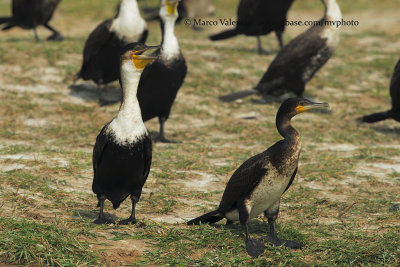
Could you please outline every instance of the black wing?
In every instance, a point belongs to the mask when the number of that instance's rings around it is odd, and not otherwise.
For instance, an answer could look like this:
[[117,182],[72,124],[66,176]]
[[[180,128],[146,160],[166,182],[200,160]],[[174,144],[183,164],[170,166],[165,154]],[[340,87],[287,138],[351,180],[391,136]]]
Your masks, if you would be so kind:
[[298,168],[297,166],[293,174],[292,175],[292,176],[287,186],[284,191],[285,192],[287,191],[293,182],[295,177],[297,173]]
[[152,160],[152,141],[150,136],[149,134],[146,138],[144,145],[145,147],[145,164],[143,178],[144,176],[144,183],[145,183],[149,174]]
[[91,60],[92,56],[93,56],[99,53],[99,52],[109,40],[113,35],[110,30],[110,28],[112,24],[113,19],[110,19],[103,22],[96,27],[91,33],[86,41],[83,53],[83,57],[82,70],[87,63]]
[[265,152],[254,156],[249,159],[242,164],[234,173],[227,184],[218,210],[222,213],[227,212],[235,207],[236,202],[241,199],[250,194],[251,192],[257,185],[261,180],[267,173],[268,171],[265,167],[265,163],[267,160]]
[[399,110],[400,108],[400,59],[396,64],[391,81],[390,88],[390,94],[392,101],[392,108],[395,110]]
[[267,71],[262,78],[259,83],[267,82],[276,79],[286,76],[291,72],[301,73],[303,70],[309,63],[312,57],[316,55],[326,44],[327,39],[319,37],[319,35],[323,27],[319,26],[313,26],[305,32],[294,39],[281,49],[278,54],[272,62],[268,68]]
[[102,158],[103,152],[105,148],[109,142],[109,138],[106,132],[107,129],[110,123],[107,123],[102,129],[98,136],[97,136],[95,145],[93,151],[92,161],[94,173],[94,176],[96,176],[96,172],[97,168],[101,162]]

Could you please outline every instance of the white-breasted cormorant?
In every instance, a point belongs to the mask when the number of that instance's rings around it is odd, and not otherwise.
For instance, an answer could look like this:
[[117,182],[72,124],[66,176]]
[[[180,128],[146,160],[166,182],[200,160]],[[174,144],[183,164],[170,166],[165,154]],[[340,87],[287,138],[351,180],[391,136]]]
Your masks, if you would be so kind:
[[262,213],[268,219],[269,229],[269,234],[268,241],[275,245],[285,245],[292,248],[298,248],[302,246],[295,242],[281,239],[276,235],[275,228],[275,221],[278,216],[281,195],[290,187],[296,175],[301,145],[299,133],[291,126],[291,118],[298,114],[312,109],[329,107],[328,103],[313,103],[308,100],[299,98],[289,98],[282,103],[277,113],[276,120],[276,124],[278,131],[284,138],[263,152],[248,159],[236,170],[228,182],[220,203],[217,209],[192,220],[188,222],[189,225],[203,223],[214,223],[224,218],[228,219],[228,223],[239,220],[241,225],[245,227],[246,235],[246,245],[248,253],[253,257],[257,257],[263,252],[265,248],[264,244],[257,240],[250,238],[248,228],[248,221]]
[[139,10],[138,5],[136,0],[121,0],[116,16],[103,22],[93,30],[86,41],[83,53],[83,60],[81,70],[76,74],[75,79],[93,80],[98,85],[108,83],[119,79],[119,51],[126,45],[130,43],[137,42],[144,43],[147,38],[148,32],[146,23],[141,16]]
[[268,51],[263,50],[261,43],[260,36],[269,34],[270,32],[275,31],[281,49],[283,46],[282,35],[286,25],[287,12],[294,0],[281,0],[277,1],[265,0],[241,0],[238,7],[237,14],[237,24],[235,28],[210,36],[211,41],[220,40],[230,38],[240,34],[243,34],[247,36],[256,36],[258,41],[258,50],[259,54],[265,53],[268,54]]
[[158,116],[160,126],[159,135],[154,141],[167,142],[172,142],[164,137],[164,122],[168,119],[172,105],[187,73],[187,69],[186,62],[180,50],[178,41],[174,33],[175,22],[178,16],[177,11],[178,0],[161,0],[160,13],[162,33],[162,48],[154,52],[160,57],[153,62],[144,70],[140,80],[138,92],[138,98],[142,113],[143,120],[146,121]]
[[59,41],[63,40],[63,36],[49,24],[55,10],[61,0],[12,0],[12,17],[0,17],[0,24],[6,24],[2,30],[7,30],[12,28],[16,26],[20,27],[24,29],[33,29],[35,36],[36,41],[40,41],[35,27],[42,25],[54,33],[46,39],[48,40]]
[[93,222],[98,224],[109,223],[114,223],[103,216],[103,209],[105,198],[111,201],[115,210],[121,204],[129,195],[132,202],[132,211],[131,215],[128,219],[118,222],[121,224],[135,223],[135,206],[141,196],[142,188],[149,174],[152,157],[152,143],[151,138],[143,122],[139,104],[137,98],[137,90],[141,74],[146,65],[155,59],[155,56],[146,56],[141,54],[150,48],[152,48],[140,43],[134,43],[126,46],[120,58],[120,81],[123,92],[123,99],[117,116],[104,126],[100,133],[97,137],[93,152],[93,163],[94,175],[92,187],[93,192],[97,195],[100,212],[99,217]]
[[359,121],[368,123],[372,123],[380,121],[387,119],[393,119],[399,122],[400,122],[400,60],[399,60],[396,65],[391,79],[390,86],[390,93],[392,105],[392,109],[382,112],[374,113],[370,115],[364,116],[358,119]]
[[305,89],[306,84],[315,74],[329,59],[332,55],[339,42],[339,30],[337,22],[342,20],[340,8],[336,0],[321,0],[325,7],[325,15],[320,21],[303,33],[298,36],[281,49],[275,58],[269,66],[266,72],[255,88],[219,97],[221,101],[228,102],[251,95],[256,94],[267,96],[278,96],[288,92],[293,92],[296,96],[301,97]]

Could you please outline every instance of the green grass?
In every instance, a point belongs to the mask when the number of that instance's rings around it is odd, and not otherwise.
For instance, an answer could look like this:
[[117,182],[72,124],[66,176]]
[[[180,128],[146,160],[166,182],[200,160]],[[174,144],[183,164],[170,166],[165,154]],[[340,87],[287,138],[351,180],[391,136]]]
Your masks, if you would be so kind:
[[[180,24],[175,29],[188,65],[188,74],[175,102],[166,126],[166,137],[183,142],[176,144],[154,144],[152,169],[137,207],[138,225],[124,227],[116,225],[97,226],[90,223],[97,217],[96,198],[91,192],[92,170],[91,156],[95,138],[101,129],[118,111],[119,103],[100,107],[96,98],[105,91],[91,91],[89,99],[68,88],[73,84],[72,76],[79,70],[84,42],[92,29],[102,20],[113,16],[118,0],[62,1],[51,23],[66,36],[65,42],[34,42],[33,32],[17,29],[0,33],[0,238],[0,265],[118,266],[122,265],[147,266],[400,266],[400,212],[394,208],[399,201],[400,176],[398,170],[400,150],[399,127],[393,120],[371,125],[356,124],[355,119],[359,116],[388,108],[390,104],[388,87],[393,68],[399,56],[398,25],[384,20],[399,10],[398,1],[339,0],[343,13],[357,20],[359,11],[365,17],[377,18],[378,10],[382,28],[364,27],[342,33],[339,46],[333,57],[307,85],[306,97],[331,103],[332,113],[303,114],[293,119],[293,124],[300,133],[303,144],[297,178],[282,199],[281,211],[277,222],[279,237],[300,241],[304,246],[300,251],[267,245],[265,254],[255,260],[248,256],[243,241],[244,235],[240,225],[186,226],[185,221],[217,207],[226,183],[233,171],[244,161],[282,139],[275,129],[275,115],[280,103],[258,104],[255,97],[229,104],[219,102],[216,96],[255,86],[276,54],[257,56],[255,38],[239,36],[229,40],[214,43],[207,40],[207,36],[219,30],[209,27],[199,32]],[[322,4],[317,0],[297,0],[291,10],[298,15],[322,14]],[[216,18],[235,17],[237,1],[218,0],[216,4]],[[267,232],[267,226],[260,217],[250,222],[251,237],[263,239]],[[117,211],[112,209],[107,201],[104,210],[119,219],[129,217],[131,206],[127,199]],[[158,22],[150,22],[148,44],[157,44],[161,40]],[[263,45],[275,52],[278,48],[275,36],[262,37]],[[145,123],[153,136],[157,135],[159,126],[156,119]],[[9,2],[0,1],[0,15],[9,15]],[[289,29],[284,36],[285,43],[295,37]],[[156,5],[158,1],[141,1],[142,6]],[[38,35],[44,40],[49,33],[41,28]]]
[[69,266],[76,266],[84,264],[95,264],[97,260],[96,255],[91,252],[88,243],[80,240],[82,236],[89,234],[84,231],[71,230],[62,225],[52,225],[24,219],[8,218],[0,217],[0,227],[4,230],[0,231],[0,236],[2,241],[0,245],[0,256],[7,263],[24,265]]

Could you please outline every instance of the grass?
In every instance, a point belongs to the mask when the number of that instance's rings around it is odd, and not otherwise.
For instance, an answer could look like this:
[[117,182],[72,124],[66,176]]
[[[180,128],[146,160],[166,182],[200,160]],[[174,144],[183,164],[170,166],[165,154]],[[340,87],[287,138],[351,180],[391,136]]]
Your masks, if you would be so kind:
[[[306,97],[329,102],[333,110],[330,114],[315,113],[303,114],[292,120],[301,135],[303,145],[298,173],[293,185],[282,198],[278,229],[279,236],[305,244],[301,251],[268,245],[264,255],[254,260],[246,254],[241,225],[186,226],[185,221],[217,207],[226,183],[233,171],[247,158],[262,151],[281,138],[275,128],[275,115],[280,103],[258,104],[255,97],[229,104],[219,102],[216,96],[254,86],[258,81],[275,55],[257,56],[255,38],[241,36],[225,41],[210,43],[206,36],[219,30],[209,27],[198,33],[181,24],[175,29],[188,65],[188,74],[176,100],[166,127],[166,137],[183,142],[176,144],[154,144],[152,168],[137,209],[138,225],[124,227],[116,225],[97,226],[90,223],[97,217],[96,198],[91,191],[92,171],[91,160],[93,144],[99,131],[117,112],[120,103],[99,106],[98,99],[104,91],[75,91],[69,88],[81,63],[81,52],[87,35],[101,20],[113,16],[117,1],[62,1],[51,23],[67,37],[60,43],[34,42],[32,32],[18,29],[0,33],[0,203],[0,262],[6,265],[117,266],[123,265],[144,266],[270,266],[398,266],[400,262],[400,212],[395,207],[399,200],[399,127],[393,120],[371,125],[359,125],[354,120],[359,116],[388,108],[390,104],[388,85],[400,48],[397,38],[400,28],[389,18],[398,8],[396,1],[385,0],[373,4],[368,0],[339,1],[344,14],[351,14],[355,20],[360,12],[360,28],[343,31],[339,47],[330,61],[307,85]],[[320,1],[295,1],[291,15],[297,16],[322,14]],[[216,18],[235,16],[237,1],[220,0],[216,2]],[[110,202],[105,202],[105,211],[118,219],[128,218],[131,204],[126,200],[118,210],[112,210]],[[251,221],[250,230],[253,237],[262,239],[266,236],[267,227],[260,217]],[[158,22],[151,22],[148,44],[157,44],[161,40]],[[274,36],[262,37],[264,46],[276,52],[277,44]],[[158,133],[158,120],[152,120],[145,123],[153,136]],[[367,27],[377,16],[378,9],[383,28]],[[296,29],[289,28],[283,37],[286,43],[297,34]],[[0,15],[9,14],[9,3],[0,1]],[[39,28],[39,34],[43,40],[49,33]],[[117,96],[119,92],[113,89],[105,93]],[[140,5],[153,5],[158,1],[144,2]],[[361,20],[368,16],[371,21]]]

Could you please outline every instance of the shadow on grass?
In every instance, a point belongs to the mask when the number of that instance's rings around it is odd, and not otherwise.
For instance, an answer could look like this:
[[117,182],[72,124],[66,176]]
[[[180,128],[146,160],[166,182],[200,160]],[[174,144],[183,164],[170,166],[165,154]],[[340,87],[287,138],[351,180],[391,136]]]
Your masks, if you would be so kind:
[[112,84],[111,85],[99,86],[99,87],[91,83],[83,83],[81,84],[74,84],[69,86],[70,91],[71,89],[70,95],[84,100],[88,102],[98,101],[100,106],[112,105],[121,101],[122,97],[122,92],[119,87],[117,87]]

